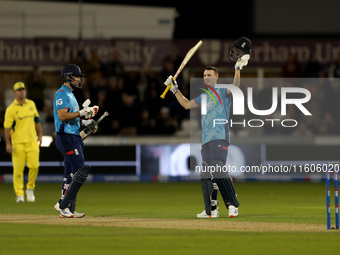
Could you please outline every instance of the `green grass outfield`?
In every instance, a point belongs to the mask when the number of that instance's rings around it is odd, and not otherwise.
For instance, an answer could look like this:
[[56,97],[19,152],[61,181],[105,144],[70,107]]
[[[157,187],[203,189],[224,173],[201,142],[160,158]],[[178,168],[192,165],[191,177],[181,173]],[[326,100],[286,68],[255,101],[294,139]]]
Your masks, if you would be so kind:
[[[227,211],[221,202],[220,207],[220,219],[195,219],[196,214],[203,210],[202,194],[199,183],[86,183],[80,191],[77,202],[77,211],[87,213],[84,219],[58,219],[58,213],[52,208],[60,195],[60,184],[52,183],[38,183],[35,191],[37,202],[16,204],[12,184],[0,184],[0,254],[35,254],[161,254],[312,254],[324,254],[328,252],[337,252],[339,248],[340,232],[336,230],[326,230],[325,183],[254,183],[235,183],[241,205],[238,218],[230,219],[226,217]],[[157,225],[153,227],[134,227],[138,219],[145,223],[150,222]],[[117,220],[124,222],[126,218],[126,227],[107,225],[105,223]],[[271,225],[270,229],[246,227],[263,223]],[[15,214],[18,219],[13,222],[3,220],[6,216]],[[275,223],[285,227],[279,231],[274,229]],[[232,224],[245,226],[245,228],[231,228]],[[194,225],[199,224],[197,228],[185,227],[188,223]],[[91,224],[88,220],[94,221],[100,219],[99,224]],[[171,223],[182,224],[183,226],[172,227]],[[40,216],[43,222],[32,221]],[[312,232],[310,226],[317,227]],[[21,222],[20,217],[27,219]],[[223,230],[224,224],[229,227]],[[219,201],[223,201],[219,193]],[[334,218],[334,202],[332,212]]]

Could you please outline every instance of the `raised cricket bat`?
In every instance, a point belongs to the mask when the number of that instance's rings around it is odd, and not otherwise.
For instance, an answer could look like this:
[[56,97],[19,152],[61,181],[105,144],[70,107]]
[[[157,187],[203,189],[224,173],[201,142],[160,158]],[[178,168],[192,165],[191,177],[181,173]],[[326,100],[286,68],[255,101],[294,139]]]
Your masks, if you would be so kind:
[[[203,43],[201,40],[195,45],[195,46],[188,51],[180,66],[177,71],[173,78],[176,80],[176,79],[178,76],[182,71],[191,58]],[[163,93],[160,97],[163,99],[165,98],[165,96],[170,89],[172,84],[170,84],[165,90]]]
[[91,134],[94,129],[98,127],[99,123],[107,116],[110,114],[108,112],[104,112],[104,113],[98,120],[94,122],[90,125],[86,126],[86,128],[84,128],[80,133],[80,137],[81,135],[82,140],[84,140]]

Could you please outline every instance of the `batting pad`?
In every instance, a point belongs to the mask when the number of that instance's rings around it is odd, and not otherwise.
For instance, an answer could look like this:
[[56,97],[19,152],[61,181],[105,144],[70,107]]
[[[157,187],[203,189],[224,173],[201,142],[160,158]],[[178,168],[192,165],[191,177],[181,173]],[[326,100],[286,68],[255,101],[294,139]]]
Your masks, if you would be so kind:
[[72,205],[73,201],[75,201],[75,199],[80,188],[85,182],[90,171],[91,167],[92,166],[86,165],[82,167],[73,175],[72,181],[60,205],[60,209],[64,209]]
[[224,202],[227,208],[231,205],[236,206],[234,207],[239,207],[239,202],[236,197],[236,194],[233,182],[231,177],[227,178],[219,179],[215,179],[216,183],[217,184],[221,194]]
[[214,189],[213,186],[212,180],[210,179],[203,179],[201,181],[203,196],[205,207],[206,214],[211,215],[211,196]]

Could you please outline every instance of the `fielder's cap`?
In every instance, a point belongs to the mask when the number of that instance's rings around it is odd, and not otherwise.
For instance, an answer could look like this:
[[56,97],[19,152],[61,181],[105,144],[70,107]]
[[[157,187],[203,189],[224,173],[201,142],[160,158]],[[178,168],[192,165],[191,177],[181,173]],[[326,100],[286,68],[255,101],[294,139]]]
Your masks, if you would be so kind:
[[16,82],[13,87],[14,91],[18,90],[19,89],[25,89],[25,84],[22,82]]
[[64,78],[66,74],[67,75],[80,76],[85,76],[83,75],[85,74],[81,73],[81,69],[77,65],[73,64],[68,64],[66,65],[65,65],[61,72],[61,77]]
[[238,38],[234,43],[233,46],[247,54],[249,54],[251,49],[251,42],[248,38],[244,37],[242,37]]

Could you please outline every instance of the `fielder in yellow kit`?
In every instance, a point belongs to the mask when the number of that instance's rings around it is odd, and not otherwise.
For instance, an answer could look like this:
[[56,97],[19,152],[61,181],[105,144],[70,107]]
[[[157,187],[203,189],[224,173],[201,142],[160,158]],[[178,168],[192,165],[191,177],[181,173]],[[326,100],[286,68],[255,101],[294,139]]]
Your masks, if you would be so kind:
[[29,202],[34,202],[35,200],[34,192],[36,179],[38,174],[39,166],[39,159],[40,145],[42,141],[42,130],[40,122],[40,118],[34,101],[26,99],[26,92],[24,82],[16,82],[13,87],[16,98],[12,104],[6,109],[4,122],[6,145],[6,151],[10,154],[12,154],[13,172],[13,184],[17,202],[24,202],[24,171],[26,162],[29,169],[26,193],[28,203]]

